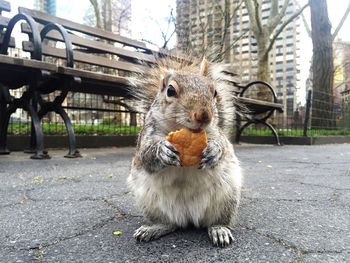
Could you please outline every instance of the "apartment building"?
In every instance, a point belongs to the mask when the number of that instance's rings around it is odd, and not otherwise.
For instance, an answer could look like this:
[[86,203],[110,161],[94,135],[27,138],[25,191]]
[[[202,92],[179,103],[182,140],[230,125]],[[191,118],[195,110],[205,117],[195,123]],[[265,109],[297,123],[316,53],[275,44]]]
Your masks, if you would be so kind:
[[350,103],[350,42],[338,39],[335,41],[333,46],[334,62],[335,71],[333,92],[334,100],[335,105],[337,106],[337,104],[349,107]]
[[[190,50],[195,55],[207,54],[209,56],[221,54],[220,59],[222,61],[231,63],[239,76],[241,82],[244,83],[257,79],[257,44],[252,32],[249,30],[251,26],[247,9],[244,4],[239,4],[240,1],[177,0],[177,48],[181,51],[186,51]],[[286,26],[286,27],[278,37],[269,55],[271,82],[275,89],[278,97],[279,102],[284,104],[284,117],[292,117],[297,106],[296,97],[296,91],[300,87],[298,61],[300,29],[300,22],[295,20]],[[260,0],[262,24],[266,23],[269,16],[271,4],[271,0]],[[286,17],[290,16],[297,8],[294,1],[291,0],[286,12]],[[280,0],[280,6],[284,1]]]

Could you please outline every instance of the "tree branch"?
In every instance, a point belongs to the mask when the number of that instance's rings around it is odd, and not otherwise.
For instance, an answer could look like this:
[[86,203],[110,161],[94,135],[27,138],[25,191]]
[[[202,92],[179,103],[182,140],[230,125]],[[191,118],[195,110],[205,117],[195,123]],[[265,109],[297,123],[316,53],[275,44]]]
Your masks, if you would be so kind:
[[350,78],[344,80],[343,81],[335,86],[334,89],[336,89],[340,87],[344,84],[350,82]]
[[255,16],[256,10],[255,12],[255,8],[252,4],[252,1],[250,0],[244,0],[246,8],[247,8],[248,13],[251,26],[251,30],[253,31],[254,35],[259,35],[261,31],[258,29],[262,27],[257,25],[259,24],[260,25],[260,21],[257,21]]
[[[285,0],[282,7],[281,11],[273,16],[270,13],[268,26],[269,30],[269,34],[271,34],[273,31],[281,21],[285,15],[286,11],[287,8],[290,0]],[[277,0],[277,6],[279,1]]]
[[[303,12],[302,11],[301,15],[305,29],[309,37],[311,38],[311,29],[309,25]],[[301,9],[301,7],[298,1],[296,0],[294,0],[298,8]]]
[[348,5],[348,6],[342,18],[337,27],[332,35],[332,41],[334,41],[334,39],[335,39],[337,35],[344,23],[346,19],[349,14],[350,10],[350,1]]
[[95,15],[96,21],[96,27],[100,29],[103,29],[101,16],[101,12],[98,1],[96,0],[90,0],[90,2],[93,7]]
[[260,3],[256,0],[254,0],[255,10],[255,16],[257,27],[260,33],[261,31],[262,33],[262,26],[260,16]]
[[268,47],[266,51],[267,54],[271,49],[275,41],[279,35],[290,22],[291,22],[302,13],[305,9],[305,8],[309,6],[309,5],[307,2],[302,8],[297,11],[292,15],[276,30],[274,34],[270,35],[270,42]]

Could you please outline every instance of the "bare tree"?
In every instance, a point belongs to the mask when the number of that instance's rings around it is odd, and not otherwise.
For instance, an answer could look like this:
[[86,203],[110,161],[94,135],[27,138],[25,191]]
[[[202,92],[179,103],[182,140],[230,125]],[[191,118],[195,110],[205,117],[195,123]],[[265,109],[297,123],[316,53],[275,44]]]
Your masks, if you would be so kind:
[[[232,27],[232,23],[235,16],[242,3],[242,0],[234,1],[225,0],[221,2],[217,1],[209,1],[206,9],[204,12],[200,7],[200,5],[195,5],[196,10],[192,10],[191,20],[187,23],[183,20],[176,30],[178,41],[178,48],[181,52],[190,53],[195,56],[200,57],[204,55],[212,61],[229,61],[230,52],[246,32],[232,40],[230,33]],[[177,2],[178,10],[183,11],[184,7],[188,5],[187,1],[178,0]],[[197,14],[195,18],[193,12]]]
[[131,19],[131,7],[130,0],[89,0],[92,7],[92,10],[86,14],[85,18],[84,18],[87,24],[92,25],[104,30],[120,34],[129,32],[128,24]]
[[[85,16],[85,20],[89,25],[93,25],[98,28],[106,31],[113,32],[119,34],[129,31],[128,24],[131,18],[131,4],[130,0],[89,0],[91,4],[92,10]],[[130,112],[130,125],[137,125],[136,113],[130,109],[132,108],[128,104],[125,99],[121,98],[115,99],[117,100],[112,100],[105,96],[101,96],[103,101],[103,102],[113,104],[122,107]],[[100,69],[104,72],[111,72],[114,70],[106,68]],[[111,54],[101,54],[99,55],[112,58],[114,56]],[[117,57],[114,59],[118,59]]]
[[332,90],[334,73],[331,25],[328,15],[327,3],[326,0],[309,0],[311,15],[311,32],[313,47],[312,69],[313,75],[313,84],[312,119],[311,126],[314,128],[334,127],[334,123],[332,114],[333,102]]
[[336,126],[334,112],[333,114],[334,99],[333,95],[334,77],[335,70],[334,65],[333,42],[345,21],[350,11],[350,3],[333,34],[331,32],[332,27],[328,15],[327,0],[309,0],[311,15],[311,35],[313,46],[312,69],[313,96],[312,103],[312,115],[311,128],[331,128]]
[[149,39],[143,38],[142,37],[142,41],[146,42],[155,46],[162,49],[168,49],[169,42],[172,40],[175,34],[176,30],[176,19],[174,15],[174,9],[170,8],[169,14],[165,19],[167,22],[165,26],[163,25],[157,20],[150,16],[149,19],[154,22],[157,26],[161,35],[162,40],[162,44],[160,45],[157,44],[153,41]]
[[279,0],[271,0],[270,12],[266,23],[263,23],[262,19],[261,10],[261,1],[257,0],[244,0],[248,13],[250,21],[250,27],[253,34],[256,40],[257,44],[258,69],[257,78],[264,81],[270,82],[268,55],[274,44],[277,38],[286,26],[302,13],[304,9],[309,5],[307,3],[301,8],[296,11],[288,17],[286,15],[287,8],[291,0],[284,0],[283,4],[281,8],[279,8]]
[[103,29],[100,7],[99,2],[98,0],[90,0],[90,2],[93,8],[95,18],[95,22],[96,22],[95,26],[100,29]]

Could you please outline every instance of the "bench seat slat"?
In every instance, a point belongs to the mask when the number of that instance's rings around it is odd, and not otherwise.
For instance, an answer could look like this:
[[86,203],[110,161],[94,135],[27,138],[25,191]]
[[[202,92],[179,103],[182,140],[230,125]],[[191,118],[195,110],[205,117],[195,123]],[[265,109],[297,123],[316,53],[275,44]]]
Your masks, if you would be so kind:
[[248,108],[254,110],[255,107],[256,111],[263,111],[270,110],[274,109],[280,112],[283,112],[283,106],[282,104],[264,101],[254,99],[243,97],[238,97],[238,102],[245,104]]
[[3,65],[12,65],[24,68],[40,69],[52,71],[57,71],[57,66],[54,64],[46,62],[36,60],[20,58],[7,56],[8,55],[1,55],[0,53],[0,64]]
[[11,89],[16,89],[28,84],[32,81],[36,74],[39,74],[43,70],[55,73],[57,70],[57,66],[53,64],[45,62],[34,60],[12,57],[5,55],[0,55],[0,65],[1,79],[1,83],[8,86]]

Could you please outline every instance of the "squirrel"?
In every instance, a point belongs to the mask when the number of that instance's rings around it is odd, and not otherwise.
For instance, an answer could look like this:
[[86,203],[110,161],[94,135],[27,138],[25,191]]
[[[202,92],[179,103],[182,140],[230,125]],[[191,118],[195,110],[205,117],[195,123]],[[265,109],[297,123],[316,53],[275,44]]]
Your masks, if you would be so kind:
[[[135,95],[140,103],[139,108],[146,113],[143,128],[139,135],[135,154],[127,181],[130,189],[143,213],[150,223],[143,225],[135,231],[134,238],[139,241],[148,241],[157,239],[180,228],[184,228],[189,225],[207,229],[210,240],[216,246],[225,247],[231,244],[234,239],[231,231],[236,219],[241,193],[241,169],[233,148],[225,133],[225,124],[233,117],[234,99],[229,86],[216,75],[217,70],[210,70],[209,62],[205,58],[199,63],[194,62],[189,65],[178,61],[172,62],[160,62],[145,71],[142,76],[134,80]],[[165,139],[168,133],[183,128],[187,128],[193,131],[205,130],[208,138],[208,146],[203,150],[201,162],[198,166],[182,167],[179,158],[178,152],[174,146]]]

